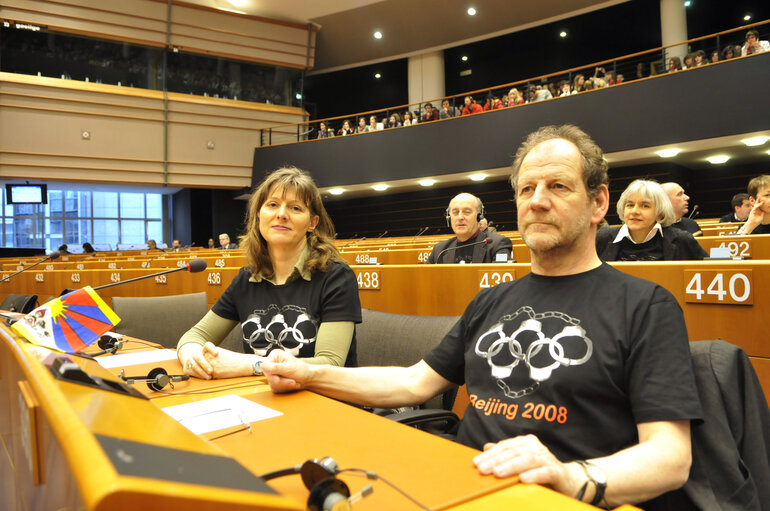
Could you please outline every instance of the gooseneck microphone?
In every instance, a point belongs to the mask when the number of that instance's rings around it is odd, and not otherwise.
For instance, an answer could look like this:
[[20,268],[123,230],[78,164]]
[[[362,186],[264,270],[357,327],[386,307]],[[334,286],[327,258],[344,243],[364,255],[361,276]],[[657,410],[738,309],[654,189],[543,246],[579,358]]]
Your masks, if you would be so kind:
[[388,230],[385,230],[384,232],[377,236],[377,238],[381,238],[387,234],[388,234]]
[[418,231],[418,233],[413,237],[412,241],[413,241],[420,236],[429,230],[429,227],[426,227]]
[[440,263],[442,255],[450,250],[456,250],[462,248],[483,244],[484,245],[488,244],[489,240],[485,238],[484,240],[468,244],[462,245],[456,245],[453,247],[449,247],[439,252],[436,258],[436,263]]
[[13,274],[7,276],[3,278],[0,282],[7,282],[10,278],[15,276],[42,263],[46,261],[51,260],[57,259],[60,255],[60,251],[55,251],[41,259],[33,264],[29,266],[24,267],[20,270]]
[[146,279],[179,271],[188,271],[191,273],[195,273],[200,272],[206,269],[207,265],[206,261],[203,259],[195,259],[186,263],[185,266],[157,273],[142,276],[123,281],[116,282],[107,284],[93,288],[95,291],[119,285]]
[[694,205],[693,209],[688,217],[689,218],[691,219],[698,214],[699,214],[699,205],[695,204],[697,205]]
[[341,247],[339,248],[344,248],[348,246],[357,242],[366,240],[367,239],[366,236],[362,236],[361,238],[355,239],[345,244]]

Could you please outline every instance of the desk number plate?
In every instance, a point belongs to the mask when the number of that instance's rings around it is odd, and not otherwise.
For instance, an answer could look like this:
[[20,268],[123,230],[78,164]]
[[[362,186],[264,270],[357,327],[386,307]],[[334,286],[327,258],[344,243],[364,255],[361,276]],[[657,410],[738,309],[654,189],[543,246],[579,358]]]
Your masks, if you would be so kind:
[[358,288],[361,290],[381,290],[380,271],[357,271],[356,276],[358,283]]
[[702,303],[732,305],[753,305],[753,289],[752,270],[748,269],[740,270],[712,270],[708,271],[684,270],[685,298],[686,303]]

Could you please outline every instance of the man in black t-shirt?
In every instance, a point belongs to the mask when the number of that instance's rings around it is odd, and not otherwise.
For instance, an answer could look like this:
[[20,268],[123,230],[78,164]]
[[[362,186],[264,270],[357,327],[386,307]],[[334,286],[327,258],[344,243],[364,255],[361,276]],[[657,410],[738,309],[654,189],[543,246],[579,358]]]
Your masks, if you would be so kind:
[[670,226],[688,232],[694,236],[702,236],[702,231],[698,224],[690,218],[683,216],[689,211],[689,196],[685,194],[684,189],[678,184],[674,182],[668,182],[661,185],[669,196],[676,216],[676,221]]
[[531,253],[531,274],[480,292],[442,342],[421,361],[410,368],[341,368],[308,365],[282,352],[273,352],[262,367],[274,392],[307,388],[335,398],[383,408],[418,404],[456,384],[466,384],[470,400],[458,434],[459,442],[484,450],[472,460],[480,473],[501,477],[518,476],[521,482],[547,485],[562,494],[609,508],[633,502],[648,510],[673,509],[679,495],[672,494],[688,479],[691,458],[690,421],[701,417],[682,312],[672,295],[658,285],[621,273],[599,260],[595,247],[596,228],[607,212],[609,201],[607,164],[599,147],[580,129],[570,125],[544,127],[529,136],[515,156],[512,175],[520,232]]

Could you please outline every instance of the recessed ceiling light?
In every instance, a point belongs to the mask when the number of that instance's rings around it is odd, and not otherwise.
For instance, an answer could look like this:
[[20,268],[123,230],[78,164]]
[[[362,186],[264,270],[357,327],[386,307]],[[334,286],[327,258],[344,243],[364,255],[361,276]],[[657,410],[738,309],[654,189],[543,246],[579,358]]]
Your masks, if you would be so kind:
[[434,185],[436,182],[436,180],[432,179],[424,179],[419,181],[419,184],[424,187],[428,187]]
[[770,150],[769,151],[768,149],[767,154],[770,155]]
[[664,149],[656,151],[656,154],[662,158],[669,158],[674,157],[680,153],[682,149],[674,148],[666,148],[668,149]]
[[377,79],[380,79],[382,75],[379,73],[375,73],[374,77]]
[[688,0],[684,2],[684,6],[686,7],[690,7],[691,5],[691,1]]
[[708,161],[712,164],[722,164],[727,162],[730,158],[730,156],[726,155],[713,155],[715,156],[708,157],[707,160]]
[[383,35],[380,31],[375,31],[373,35],[374,38],[376,39],[380,39],[384,36]]
[[561,31],[559,34],[560,37],[565,38],[567,36],[567,32],[565,31]]
[[747,146],[757,146],[762,145],[768,141],[770,137],[766,136],[756,136],[758,137],[753,137],[741,140],[741,142]]
[[341,188],[331,188],[333,189],[329,189],[328,192],[333,195],[339,195],[343,194],[345,190]]
[[467,10],[467,14],[471,16],[474,16],[477,12],[475,8],[473,7],[469,7]]
[[463,55],[461,58],[462,61],[464,62],[468,61],[468,57],[467,55]]
[[482,181],[486,179],[487,175],[483,173],[475,173],[477,174],[472,174],[467,177],[473,181]]
[[743,19],[745,20],[743,21],[748,21],[752,18],[750,14],[746,14],[748,15],[745,15]]
[[388,189],[389,188],[388,185],[384,184],[376,184],[378,185],[373,185],[372,188],[377,191],[384,191]]

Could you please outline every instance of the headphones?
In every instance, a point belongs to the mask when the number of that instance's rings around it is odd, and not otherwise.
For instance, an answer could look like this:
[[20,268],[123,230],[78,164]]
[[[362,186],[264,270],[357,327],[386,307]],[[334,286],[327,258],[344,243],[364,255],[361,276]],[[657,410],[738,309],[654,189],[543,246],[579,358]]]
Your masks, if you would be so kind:
[[[485,215],[485,209],[483,204],[481,200],[474,196],[477,202],[477,211],[476,222],[478,223]],[[445,211],[445,216],[447,227],[451,227],[451,220],[450,207],[448,206]]]
[[123,370],[121,370],[119,377],[128,384],[132,384],[139,381],[143,381],[147,383],[148,388],[153,391],[159,392],[169,384],[173,390],[174,387],[172,382],[177,382],[189,380],[189,375],[169,375],[166,370],[161,367],[158,367],[151,370],[146,377],[142,376],[133,377],[133,376],[126,377]]
[[100,337],[98,341],[98,346],[102,351],[95,353],[91,354],[92,357],[103,355],[108,353],[115,354],[118,350],[122,348],[123,344],[122,338],[118,338],[105,334]]
[[347,484],[335,477],[338,473],[342,472],[335,460],[328,456],[320,459],[308,460],[301,465],[268,473],[260,476],[265,481],[289,475],[300,474],[304,484],[310,491],[307,503],[308,511],[349,511],[353,502],[371,493],[373,487],[369,486],[352,498]]

